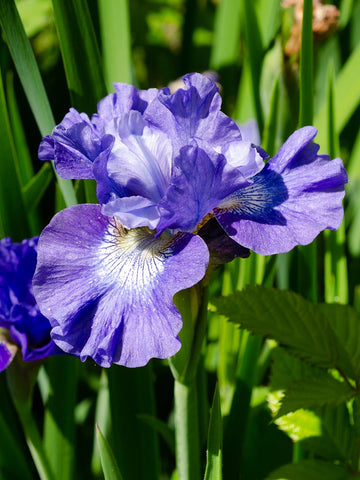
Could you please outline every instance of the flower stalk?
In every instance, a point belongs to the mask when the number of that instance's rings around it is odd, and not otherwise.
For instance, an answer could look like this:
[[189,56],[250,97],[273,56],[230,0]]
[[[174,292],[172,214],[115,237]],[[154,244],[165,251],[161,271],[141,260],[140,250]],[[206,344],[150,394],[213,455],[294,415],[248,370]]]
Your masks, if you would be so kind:
[[[206,331],[208,296],[208,290],[207,286],[199,284],[181,293],[175,297],[175,302],[182,315],[183,321],[183,328],[180,334],[183,343],[183,347],[177,355],[169,360],[174,379],[175,436],[176,444],[176,466],[179,480],[197,480],[201,478],[200,451],[200,434],[198,408],[198,397],[196,376]],[[184,339],[191,340],[188,344]]]

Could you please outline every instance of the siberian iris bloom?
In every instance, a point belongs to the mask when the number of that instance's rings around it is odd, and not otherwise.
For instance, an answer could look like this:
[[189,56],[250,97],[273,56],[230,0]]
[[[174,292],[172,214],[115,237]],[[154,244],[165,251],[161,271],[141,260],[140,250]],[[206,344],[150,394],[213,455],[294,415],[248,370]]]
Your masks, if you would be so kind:
[[264,255],[286,252],[295,246],[309,244],[323,229],[337,229],[343,217],[342,201],[347,177],[340,159],[330,160],[328,156],[318,154],[318,146],[312,142],[316,134],[314,127],[305,127],[292,134],[276,155],[265,164],[266,152],[241,138],[239,127],[220,110],[221,100],[217,87],[211,80],[199,74],[190,74],[183,77],[184,87],[171,94],[168,88],[141,91],[129,85],[114,83],[115,91],[99,102],[97,113],[91,117],[72,109],[50,135],[43,138],[39,150],[40,160],[54,160],[57,172],[66,179],[96,179],[99,204],[76,205],[59,212],[41,234],[37,269],[34,279],[34,292],[41,310],[52,325],[52,338],[62,350],[85,359],[89,357],[106,368],[113,363],[134,367],[146,364],[150,358],[168,358],[180,349],[178,334],[182,325],[181,316],[172,301],[174,294],[199,282],[204,276],[209,264],[228,261],[236,256],[248,256],[249,249]]
[[51,326],[48,321],[41,313],[33,295],[32,280],[36,265],[38,237],[24,240],[20,243],[13,243],[10,238],[0,239],[0,372],[8,367],[16,353],[20,348],[23,361],[32,361],[42,359],[50,355],[61,352],[50,337]]

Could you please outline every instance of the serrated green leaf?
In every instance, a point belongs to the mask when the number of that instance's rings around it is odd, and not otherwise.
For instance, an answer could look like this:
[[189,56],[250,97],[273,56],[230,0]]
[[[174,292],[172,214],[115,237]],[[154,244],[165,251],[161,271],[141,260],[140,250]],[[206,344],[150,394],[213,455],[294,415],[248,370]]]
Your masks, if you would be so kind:
[[117,464],[113,453],[109,444],[105,438],[102,434],[97,424],[97,433],[96,431],[102,467],[105,479],[106,480],[124,480],[121,474]]
[[345,467],[320,460],[312,460],[304,459],[306,460],[301,460],[296,463],[286,465],[281,467],[270,474],[265,480],[346,480],[354,480],[354,477],[349,473]]
[[[295,442],[300,441],[306,438],[316,436],[320,436],[322,431],[321,421],[318,415],[316,415],[313,411],[300,409],[295,412],[287,414],[275,419],[274,422],[278,427],[278,428],[284,432]],[[268,405],[273,416],[275,418],[281,405],[281,400],[283,397],[283,393],[279,391],[275,392],[271,392],[267,398]]]
[[251,331],[256,335],[263,335],[272,337],[280,343],[289,346],[289,352],[317,366],[324,368],[340,368],[348,375],[353,375],[353,371],[349,357],[337,338],[327,319],[319,307],[293,292],[266,288],[259,286],[249,286],[244,290],[233,294],[227,297],[223,297],[212,300],[220,313],[226,316],[232,321]]
[[348,354],[355,373],[356,378],[360,376],[360,316],[351,306],[338,304],[320,304],[319,307],[327,318],[340,343],[341,343]]
[[296,381],[289,385],[282,400],[282,404],[277,415],[278,417],[301,408],[308,409],[314,407],[326,405],[338,405],[351,399],[357,393],[347,383],[338,381],[332,376],[325,372],[318,372],[317,376],[308,376],[301,380]]
[[322,423],[322,437],[327,443],[332,442],[332,443],[338,452],[337,458],[351,461],[355,447],[355,429],[350,423],[349,412],[346,404],[335,406],[328,405],[314,410],[320,418]]
[[207,450],[207,460],[204,480],[222,480],[222,421],[220,403],[220,398],[218,386],[216,386],[210,415],[209,426]]
[[304,362],[297,358],[286,353],[286,350],[280,347],[276,347],[272,353],[272,361],[270,377],[270,385],[272,390],[286,390],[294,381],[298,381],[308,376],[316,376],[321,370],[317,368],[304,363]]

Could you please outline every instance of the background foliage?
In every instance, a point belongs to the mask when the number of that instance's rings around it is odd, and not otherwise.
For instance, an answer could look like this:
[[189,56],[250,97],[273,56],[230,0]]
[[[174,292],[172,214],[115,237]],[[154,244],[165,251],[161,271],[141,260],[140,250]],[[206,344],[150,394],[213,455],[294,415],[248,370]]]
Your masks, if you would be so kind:
[[[256,119],[262,145],[272,156],[291,132],[301,125],[314,124],[319,130],[320,151],[343,159],[349,174],[345,204],[345,220],[338,231],[322,234],[313,244],[276,257],[262,257],[253,253],[249,259],[238,259],[215,272],[210,285],[207,332],[194,385],[197,407],[197,438],[200,453],[189,479],[249,479],[327,480],[360,478],[360,319],[360,81],[360,0],[333,1],[340,11],[337,29],[325,18],[322,33],[312,31],[312,8],[321,9],[320,2],[304,0],[303,37],[291,30],[296,22],[293,8],[283,8],[279,0],[17,0],[0,1],[1,38],[0,45],[0,237],[11,236],[15,242],[40,233],[55,212],[70,204],[96,201],[92,181],[66,181],[56,178],[51,166],[37,161],[38,142],[61,120],[71,106],[92,115],[99,100],[112,89],[112,81],[130,82],[140,88],[163,87],[187,72],[213,70],[218,72],[224,112],[241,123]],[[31,409],[12,402],[11,371],[0,374],[0,477],[6,479],[52,478],[61,480],[98,478],[134,480],[176,479],[173,380],[167,361],[152,360],[147,367],[131,370],[115,366],[105,372],[90,362],[81,365],[77,358],[51,357],[41,368],[32,392]],[[288,44],[290,36],[294,42],[290,53]]]

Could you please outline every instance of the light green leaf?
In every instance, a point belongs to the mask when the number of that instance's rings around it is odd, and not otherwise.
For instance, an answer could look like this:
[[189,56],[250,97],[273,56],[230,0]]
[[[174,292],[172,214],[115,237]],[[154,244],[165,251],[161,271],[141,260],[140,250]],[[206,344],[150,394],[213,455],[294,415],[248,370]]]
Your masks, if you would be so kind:
[[286,391],[279,411],[277,415],[278,417],[301,408],[307,409],[318,406],[329,405],[338,405],[351,399],[357,393],[347,383],[339,381],[329,374],[324,372],[318,372],[317,376],[310,376],[290,384]]
[[217,6],[215,18],[213,46],[211,54],[210,67],[216,70],[222,67],[230,65],[236,62],[238,58],[238,51],[240,35],[241,2],[237,0],[222,0]]
[[343,372],[353,376],[353,371],[349,357],[336,336],[329,322],[320,308],[293,292],[266,288],[259,286],[249,286],[244,290],[233,294],[227,297],[223,297],[212,300],[219,312],[226,316],[233,322],[239,324],[244,328],[249,329],[253,334],[270,336],[282,344],[289,346],[289,352],[317,366],[325,368],[341,368]]
[[[360,83],[358,80],[360,76],[360,44],[349,57],[347,61],[341,70],[335,81],[334,87],[335,101],[334,111],[336,112],[335,125],[335,130],[338,135],[343,129],[359,104],[360,100]],[[316,142],[324,146],[324,136],[326,135],[327,117],[327,102],[325,101],[316,113],[314,120],[314,124],[319,130]]]
[[113,81],[120,82],[133,83],[131,56],[131,40],[130,31],[129,4],[128,0],[98,0],[99,14],[103,61],[106,83],[108,91],[113,91]]
[[320,460],[301,460],[296,463],[286,465],[281,467],[269,475],[265,480],[345,480],[355,479],[350,474],[345,467]]
[[207,452],[207,460],[204,480],[222,480],[222,421],[220,403],[220,397],[218,387],[216,385],[210,417],[208,437]]
[[122,480],[123,478],[117,465],[116,460],[109,444],[105,438],[102,434],[97,424],[96,426],[97,430],[96,434],[97,434],[98,445],[100,454],[102,467],[105,479],[106,480]]

